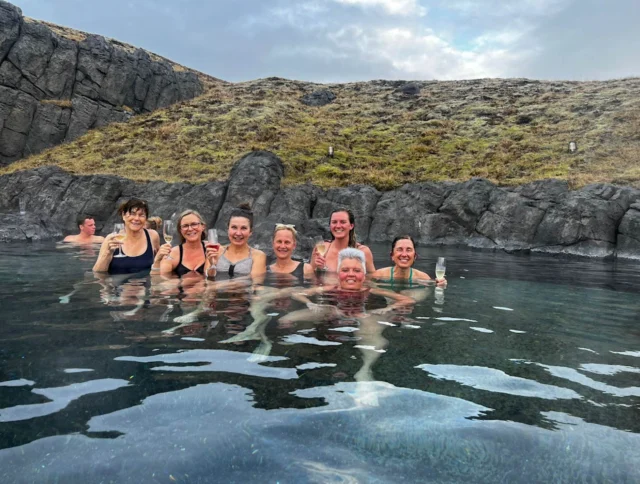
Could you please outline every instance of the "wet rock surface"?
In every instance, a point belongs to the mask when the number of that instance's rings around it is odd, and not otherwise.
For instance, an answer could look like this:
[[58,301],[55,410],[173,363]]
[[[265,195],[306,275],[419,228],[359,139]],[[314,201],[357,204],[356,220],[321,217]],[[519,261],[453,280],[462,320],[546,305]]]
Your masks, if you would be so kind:
[[[605,184],[591,185],[572,192],[562,180],[544,180],[517,187],[499,187],[486,180],[477,178],[463,183],[431,182],[408,184],[396,190],[382,193],[371,187],[361,185],[326,190],[310,185],[281,187],[284,168],[281,160],[271,152],[255,151],[241,158],[234,167],[228,181],[199,184],[153,182],[143,183],[108,175],[75,176],[55,167],[46,167],[0,176],[0,241],[55,239],[76,231],[75,218],[80,213],[93,215],[100,234],[110,233],[120,203],[134,196],[148,200],[152,214],[167,218],[188,208],[196,209],[204,216],[208,226],[216,226],[225,237],[230,211],[241,202],[250,202],[256,215],[252,244],[268,250],[275,223],[294,224],[299,232],[299,252],[304,253],[311,247],[311,236],[322,235],[329,238],[328,225],[331,212],[338,207],[348,207],[355,213],[358,241],[390,242],[397,235],[410,234],[422,245],[454,245],[513,251],[529,251],[595,257],[640,258],[640,190]],[[18,208],[21,196],[26,200],[28,223],[21,224]]]
[[4,165],[52,146],[78,137],[90,129],[114,122],[126,121],[132,115],[151,111],[177,102],[195,97],[203,92],[203,85],[197,74],[141,49],[96,35],[79,32],[23,17],[19,8],[7,2],[0,0],[0,166]]

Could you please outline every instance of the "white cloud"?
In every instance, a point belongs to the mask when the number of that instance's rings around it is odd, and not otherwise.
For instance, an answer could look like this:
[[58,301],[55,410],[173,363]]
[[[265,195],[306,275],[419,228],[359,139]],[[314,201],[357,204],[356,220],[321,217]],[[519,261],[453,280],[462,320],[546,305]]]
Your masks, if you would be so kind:
[[528,17],[551,16],[556,14],[568,6],[574,0],[444,0],[442,5],[448,9],[457,11],[462,14],[471,16],[494,17],[512,17],[521,16]]
[[349,26],[329,36],[337,49],[348,50],[353,58],[367,58],[372,61],[384,61],[393,68],[395,78],[452,80],[491,77],[503,77],[509,75],[513,68],[529,56],[532,52],[512,52],[507,49],[491,47],[484,49],[463,50],[455,47],[430,29],[419,31],[409,28],[364,29],[358,26]]
[[388,13],[393,15],[410,16],[414,15],[423,16],[427,14],[427,9],[421,6],[417,0],[332,0],[338,3],[349,5],[355,5],[364,8],[369,8],[374,7],[384,9]]

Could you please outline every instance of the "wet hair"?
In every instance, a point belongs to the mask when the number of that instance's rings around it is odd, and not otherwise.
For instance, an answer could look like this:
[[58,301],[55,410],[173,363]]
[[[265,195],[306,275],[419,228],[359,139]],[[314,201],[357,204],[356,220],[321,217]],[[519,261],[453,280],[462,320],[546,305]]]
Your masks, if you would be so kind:
[[87,221],[85,220],[93,220],[94,218],[93,216],[84,214],[81,214],[76,218],[76,222],[78,227],[82,225]]
[[[344,208],[340,208],[336,209],[331,212],[330,219],[335,213],[344,212],[348,214],[349,222],[354,225],[352,229],[350,230],[349,234],[348,247],[353,248],[357,247],[357,242],[355,229],[355,217],[353,213],[350,209]],[[331,236],[331,240],[335,240],[335,238],[332,232]]]
[[292,234],[294,242],[297,242],[297,232],[294,225],[287,224],[277,223],[274,230],[273,235],[274,239],[277,233],[278,232],[284,230],[290,231]]
[[163,221],[159,216],[155,216],[153,217],[149,217],[147,220],[147,227],[148,229],[152,229],[158,231],[162,229]]
[[364,272],[366,275],[366,258],[364,253],[362,250],[354,248],[347,248],[340,251],[338,255],[338,262],[337,267],[338,271],[339,271],[343,261],[347,259],[356,260],[360,261]]
[[[178,237],[180,241],[180,244],[183,244],[186,240],[182,233],[182,229],[180,228],[181,222],[183,218],[189,215],[195,215],[203,225],[205,225],[203,218],[200,213],[196,211],[191,209],[187,209],[178,216],[176,220],[176,226]],[[205,240],[206,238],[204,229],[201,234],[201,240]]]
[[396,245],[398,241],[403,240],[409,240],[411,241],[414,248],[415,258],[416,259],[418,259],[418,255],[415,249],[416,244],[414,238],[409,235],[400,235],[402,236],[398,236],[393,239],[391,249],[390,256],[393,257],[394,250]]
[[247,203],[243,203],[238,206],[232,210],[229,219],[229,224],[232,217],[241,217],[245,218],[249,220],[249,228],[252,229],[253,227],[253,213],[249,204]]
[[146,218],[149,214],[149,208],[147,202],[144,200],[133,198],[120,205],[118,211],[118,215],[122,216],[123,215],[131,212],[136,210],[140,210],[144,211]]

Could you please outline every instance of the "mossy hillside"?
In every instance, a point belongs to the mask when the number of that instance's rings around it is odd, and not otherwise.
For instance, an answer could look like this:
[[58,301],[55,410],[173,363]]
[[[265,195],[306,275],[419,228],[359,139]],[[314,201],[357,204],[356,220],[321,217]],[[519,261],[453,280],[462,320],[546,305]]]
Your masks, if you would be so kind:
[[[62,145],[7,167],[2,172],[53,164],[77,174],[109,173],[139,180],[156,180],[202,182],[226,178],[234,162],[249,150],[266,149],[278,154],[286,165],[286,184],[310,182],[325,187],[364,183],[388,190],[408,182],[431,180],[465,180],[478,175],[505,186],[550,177],[567,179],[574,187],[600,181],[640,186],[640,78],[598,82],[546,82],[517,79],[437,82],[417,82],[421,89],[417,97],[401,93],[401,82],[379,81],[333,85],[323,85],[272,78],[236,84],[212,83],[202,97],[120,123],[91,131],[74,142]],[[299,101],[304,94],[320,88],[330,89],[337,97],[331,104],[321,107],[308,107]],[[577,141],[579,151],[572,155],[567,149],[569,140]],[[327,157],[328,146],[334,146],[334,157]]]

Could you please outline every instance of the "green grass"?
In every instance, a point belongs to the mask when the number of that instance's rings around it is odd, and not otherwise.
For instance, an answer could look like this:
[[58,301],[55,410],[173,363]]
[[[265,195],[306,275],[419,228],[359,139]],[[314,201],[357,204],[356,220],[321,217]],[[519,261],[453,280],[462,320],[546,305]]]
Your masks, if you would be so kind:
[[[505,186],[551,177],[566,179],[575,188],[592,182],[613,182],[640,186],[640,78],[600,82],[542,82],[521,86],[508,80],[484,80],[482,85],[462,82],[426,83],[418,97],[404,97],[395,93],[391,83],[359,83],[327,86],[338,96],[332,104],[318,108],[308,107],[298,102],[303,93],[321,86],[272,78],[237,84],[211,83],[207,92],[197,99],[89,132],[84,137],[5,167],[0,174],[52,164],[77,174],[113,173],[137,180],[155,180],[201,182],[225,179],[236,160],[251,150],[264,149],[278,154],[285,164],[285,184],[313,183],[326,188],[364,182],[383,190],[418,181],[465,180],[478,175]],[[578,143],[579,153],[571,154],[566,150],[570,139]],[[335,157],[327,157],[328,146],[334,146]]]

